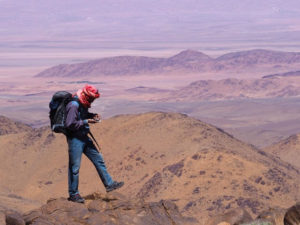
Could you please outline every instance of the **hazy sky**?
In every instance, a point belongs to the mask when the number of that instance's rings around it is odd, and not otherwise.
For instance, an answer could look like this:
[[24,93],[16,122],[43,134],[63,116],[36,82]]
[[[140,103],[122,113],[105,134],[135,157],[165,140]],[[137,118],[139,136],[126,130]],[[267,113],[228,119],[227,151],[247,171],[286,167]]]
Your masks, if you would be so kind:
[[18,48],[22,47],[31,48],[95,48],[138,49],[142,50],[172,48],[177,49],[213,47],[220,48],[230,45],[257,47],[272,46],[278,48],[283,45],[294,47],[300,50],[299,42],[300,32],[300,0],[294,0],[49,0],[0,0],[0,48]]

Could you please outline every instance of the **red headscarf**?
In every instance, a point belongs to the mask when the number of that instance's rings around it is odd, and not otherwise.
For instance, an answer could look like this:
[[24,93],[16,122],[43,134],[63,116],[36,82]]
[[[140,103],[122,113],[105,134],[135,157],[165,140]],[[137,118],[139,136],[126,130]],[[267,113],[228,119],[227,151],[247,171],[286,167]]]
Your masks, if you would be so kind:
[[100,93],[99,93],[97,88],[91,85],[86,84],[83,88],[78,90],[76,94],[78,96],[79,100],[84,107],[89,108],[91,107],[91,104],[94,100],[95,99],[100,97]]

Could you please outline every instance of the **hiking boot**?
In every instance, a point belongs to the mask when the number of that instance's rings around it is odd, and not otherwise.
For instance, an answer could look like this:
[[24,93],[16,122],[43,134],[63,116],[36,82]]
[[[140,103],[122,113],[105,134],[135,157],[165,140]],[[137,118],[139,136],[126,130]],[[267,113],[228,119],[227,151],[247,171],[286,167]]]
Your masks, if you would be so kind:
[[109,192],[122,187],[124,184],[124,182],[118,182],[114,181],[113,184],[109,185],[111,186],[106,187],[106,192]]
[[85,202],[84,198],[81,197],[80,194],[75,194],[77,195],[72,195],[67,199],[70,201],[80,203],[84,203]]

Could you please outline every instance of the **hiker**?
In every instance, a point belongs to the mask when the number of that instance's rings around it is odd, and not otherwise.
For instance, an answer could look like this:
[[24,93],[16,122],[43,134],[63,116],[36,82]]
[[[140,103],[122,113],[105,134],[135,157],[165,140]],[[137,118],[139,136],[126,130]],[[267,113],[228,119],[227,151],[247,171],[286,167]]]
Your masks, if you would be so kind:
[[76,94],[73,95],[73,99],[66,105],[66,117],[65,126],[67,130],[67,134],[66,135],[68,144],[69,160],[68,185],[69,185],[69,196],[68,200],[80,203],[84,203],[84,198],[81,197],[78,190],[79,176],[79,172],[82,153],[84,153],[93,163],[99,175],[99,176],[105,187],[107,192],[117,189],[123,186],[125,182],[118,182],[113,180],[107,170],[102,155],[98,151],[90,137],[87,135],[90,133],[89,124],[93,124],[99,122],[101,118],[99,114],[90,113],[88,110],[95,99],[100,97],[100,94],[94,86],[90,85],[86,85],[83,89],[79,89]]

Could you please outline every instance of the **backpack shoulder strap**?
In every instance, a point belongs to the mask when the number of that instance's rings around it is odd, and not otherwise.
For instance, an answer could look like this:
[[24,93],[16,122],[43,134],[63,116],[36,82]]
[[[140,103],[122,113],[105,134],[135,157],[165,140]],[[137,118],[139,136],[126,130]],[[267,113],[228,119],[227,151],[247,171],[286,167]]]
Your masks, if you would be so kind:
[[69,101],[73,104],[72,105],[76,106],[78,109],[80,106],[79,102],[75,101],[77,100],[74,100]]
[[75,102],[79,105],[81,105],[80,101],[79,101],[78,97],[74,97],[74,95],[71,100],[71,101]]

